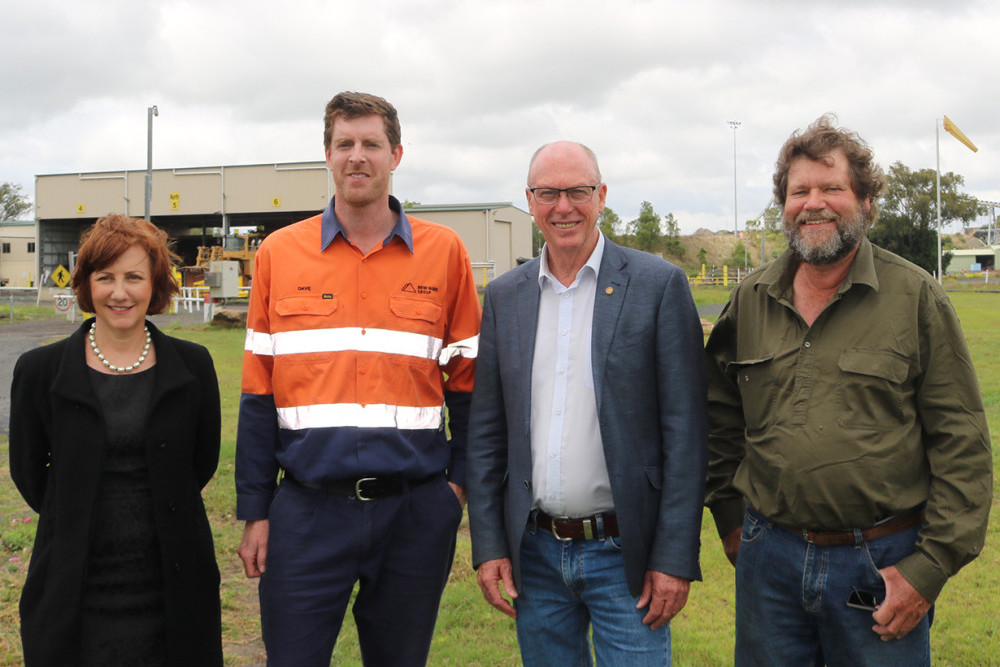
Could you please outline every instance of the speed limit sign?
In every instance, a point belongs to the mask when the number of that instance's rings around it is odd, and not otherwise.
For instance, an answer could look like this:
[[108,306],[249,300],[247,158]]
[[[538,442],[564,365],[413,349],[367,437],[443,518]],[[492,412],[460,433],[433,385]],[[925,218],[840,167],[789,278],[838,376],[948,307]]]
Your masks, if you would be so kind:
[[56,312],[65,313],[69,312],[73,304],[73,297],[70,295],[62,294],[58,294],[54,296]]

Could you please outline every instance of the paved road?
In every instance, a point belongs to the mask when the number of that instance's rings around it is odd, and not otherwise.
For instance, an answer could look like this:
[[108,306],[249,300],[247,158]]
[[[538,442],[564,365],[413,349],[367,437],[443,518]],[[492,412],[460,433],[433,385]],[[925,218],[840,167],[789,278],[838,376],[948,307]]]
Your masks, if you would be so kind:
[[[5,320],[0,320],[0,434],[7,434],[9,426],[10,388],[14,365],[21,354],[40,345],[66,337],[77,328],[82,320],[72,323],[65,320],[44,320],[10,323]],[[198,313],[176,315],[160,315],[149,318],[158,326],[165,327],[180,320],[185,325],[201,324],[203,315]]]

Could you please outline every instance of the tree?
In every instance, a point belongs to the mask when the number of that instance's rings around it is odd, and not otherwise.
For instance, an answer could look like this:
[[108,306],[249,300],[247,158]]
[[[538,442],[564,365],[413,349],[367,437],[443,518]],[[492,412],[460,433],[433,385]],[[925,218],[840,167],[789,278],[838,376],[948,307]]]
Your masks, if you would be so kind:
[[[937,271],[937,237],[936,174],[934,169],[911,170],[899,161],[891,166],[887,175],[888,183],[877,222],[868,234],[872,242],[905,258],[932,273]],[[971,222],[987,210],[974,197],[959,191],[965,180],[960,175],[949,172],[941,175],[941,225],[956,221]]]
[[598,221],[598,225],[601,231],[605,236],[613,241],[617,239],[617,234],[616,230],[622,228],[622,222],[619,216],[609,207],[605,207],[601,213]]
[[768,231],[781,231],[783,225],[782,220],[781,211],[777,206],[769,205],[765,210],[762,216],[765,230]]
[[635,248],[649,252],[653,251],[657,245],[662,235],[660,216],[654,210],[652,204],[644,200],[641,205],[639,217],[629,223],[629,230],[634,238]]
[[669,254],[679,258],[683,257],[686,251],[685,246],[681,243],[680,238],[679,225],[672,213],[668,213],[663,220],[664,235],[665,241],[665,251]]
[[740,239],[735,245],[729,258],[725,260],[724,264],[737,268],[742,268],[748,261],[747,251],[744,240]]
[[30,211],[32,207],[30,200],[22,193],[22,186],[9,182],[5,182],[0,185],[0,220],[6,221],[17,220],[24,214]]

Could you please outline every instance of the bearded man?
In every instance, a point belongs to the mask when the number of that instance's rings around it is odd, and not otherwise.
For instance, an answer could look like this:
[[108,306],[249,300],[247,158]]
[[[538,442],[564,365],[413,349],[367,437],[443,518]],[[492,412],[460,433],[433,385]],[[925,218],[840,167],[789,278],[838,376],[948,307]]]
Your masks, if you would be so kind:
[[923,269],[868,242],[865,231],[874,221],[885,178],[866,143],[855,133],[835,126],[835,118],[826,115],[790,137],[781,150],[774,175],[774,199],[782,209],[789,249],[777,260],[751,275],[734,291],[707,344],[710,435],[706,505],[711,509],[727,556],[736,567],[736,665],[929,665],[933,604],[949,577],[977,556],[983,547],[992,493],[992,455],[986,419],[974,369],[955,311],[940,286]]

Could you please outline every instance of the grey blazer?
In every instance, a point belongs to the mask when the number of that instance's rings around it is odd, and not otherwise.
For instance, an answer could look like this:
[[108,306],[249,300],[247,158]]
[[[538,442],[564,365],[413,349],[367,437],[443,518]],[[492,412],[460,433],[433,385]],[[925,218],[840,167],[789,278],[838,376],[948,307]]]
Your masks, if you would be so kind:
[[[706,397],[702,331],[686,277],[679,268],[655,256],[606,242],[598,278],[593,318],[592,363],[601,434],[620,531],[626,574],[631,594],[639,596],[647,569],[693,580],[701,579],[698,558],[706,465]],[[467,488],[474,567],[496,558],[511,558],[516,586],[520,587],[520,545],[533,501],[530,438],[531,375],[539,300],[538,257],[490,282],[486,291],[469,431]]]

